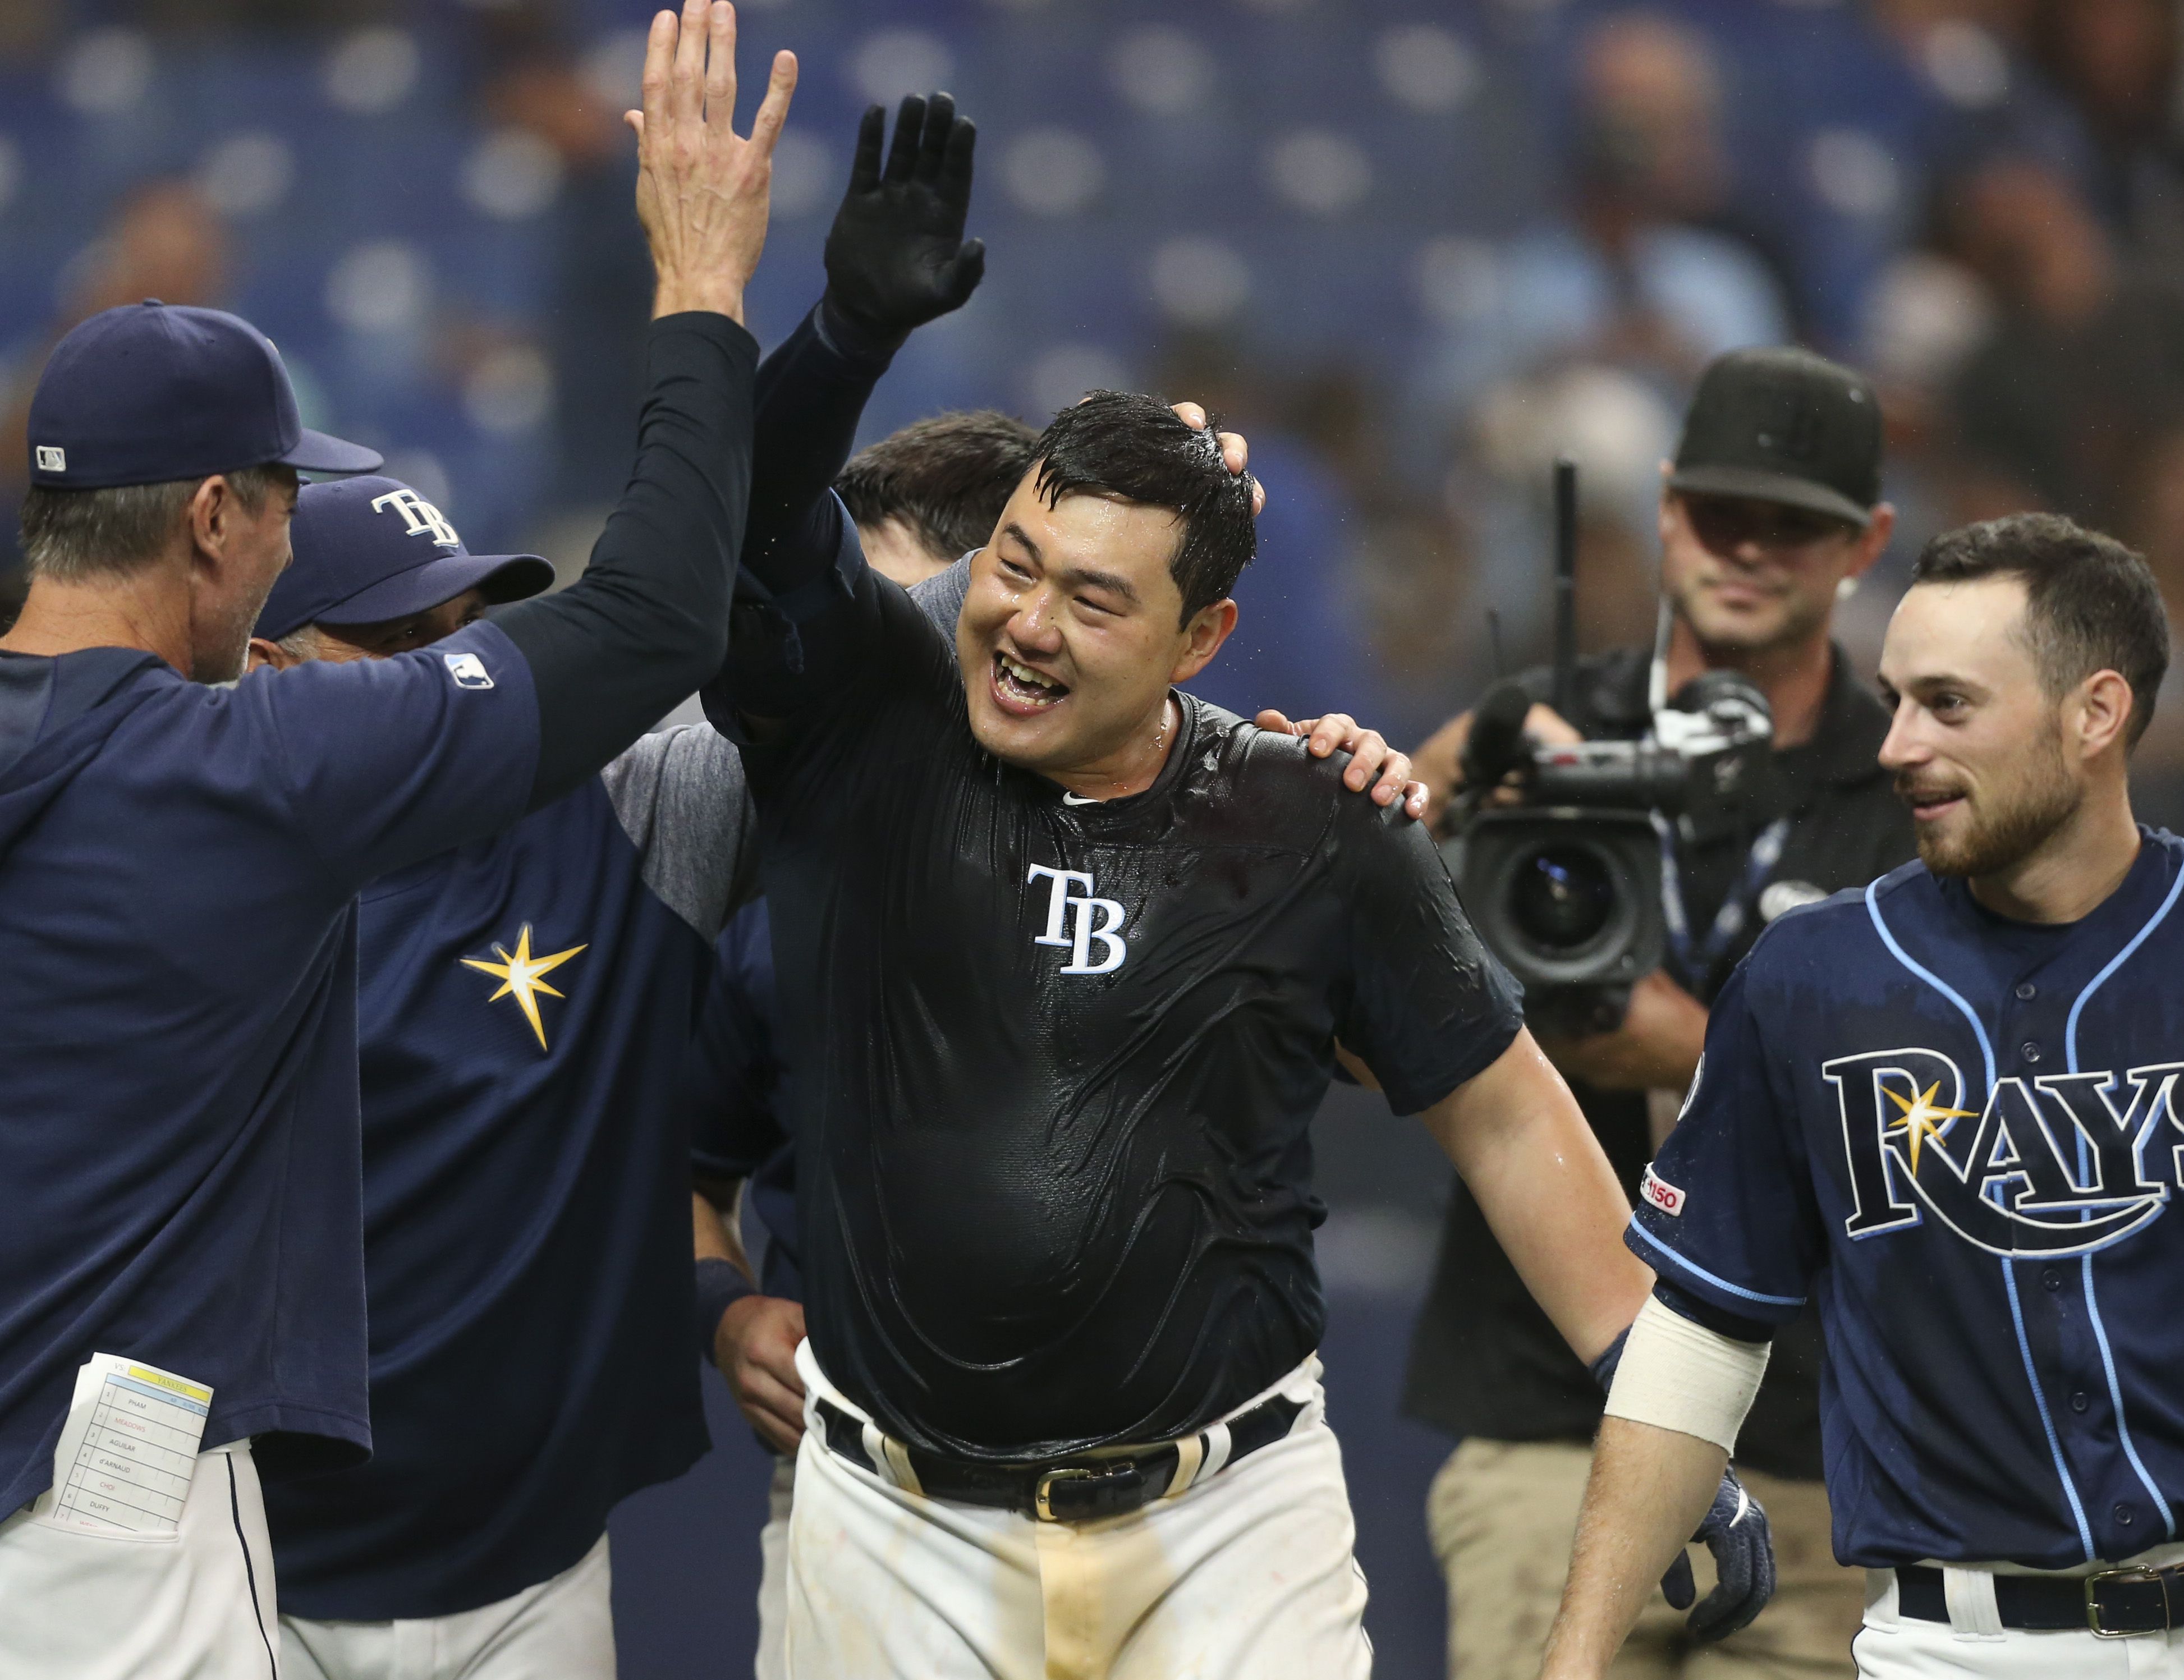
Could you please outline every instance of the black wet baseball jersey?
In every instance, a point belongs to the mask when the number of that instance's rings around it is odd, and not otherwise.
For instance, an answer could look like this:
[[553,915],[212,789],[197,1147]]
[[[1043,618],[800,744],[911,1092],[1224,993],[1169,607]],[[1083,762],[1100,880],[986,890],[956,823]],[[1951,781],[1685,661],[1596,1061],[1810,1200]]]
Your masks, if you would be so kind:
[[1323,1211],[1312,1193],[1309,1124],[1330,1078],[1337,1037],[1374,1066],[1398,1113],[1425,1109],[1496,1060],[1521,1029],[1518,987],[1476,939],[1424,829],[1340,786],[1340,765],[1183,695],[1181,735],[1156,784],[1137,797],[1089,804],[985,754],[972,737],[952,643],[896,587],[867,570],[844,518],[831,605],[798,625],[792,665],[792,718],[745,758],[757,804],[788,1060],[795,1067],[805,1300],[814,1350],[827,1377],[904,1439],[933,1449],[991,1460],[1028,1460],[1194,1431],[1265,1388],[1314,1350],[1324,1316],[1310,1238]]

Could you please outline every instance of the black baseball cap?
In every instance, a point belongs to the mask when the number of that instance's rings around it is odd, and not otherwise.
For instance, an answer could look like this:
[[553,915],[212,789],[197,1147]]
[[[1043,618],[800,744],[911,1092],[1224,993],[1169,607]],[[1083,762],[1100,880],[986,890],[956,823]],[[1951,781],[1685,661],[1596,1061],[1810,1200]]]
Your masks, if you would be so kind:
[[383,465],[377,452],[303,427],[289,378],[275,345],[248,323],[226,311],[146,301],[101,312],[78,325],[57,344],[42,371],[30,408],[28,430],[31,483],[50,488],[101,488],[183,480],[276,463],[331,476],[370,472]]
[[372,624],[426,610],[477,587],[493,604],[525,598],[550,588],[555,576],[550,563],[536,555],[472,555],[439,509],[409,486],[389,477],[375,476],[305,485],[299,495],[291,531],[292,560],[276,581],[253,633],[276,641],[309,624]]
[[1875,389],[1862,374],[1794,347],[1730,351],[1707,366],[1691,404],[1668,486],[1672,491],[1773,502],[1819,512],[1864,528],[1880,498],[1882,418]]

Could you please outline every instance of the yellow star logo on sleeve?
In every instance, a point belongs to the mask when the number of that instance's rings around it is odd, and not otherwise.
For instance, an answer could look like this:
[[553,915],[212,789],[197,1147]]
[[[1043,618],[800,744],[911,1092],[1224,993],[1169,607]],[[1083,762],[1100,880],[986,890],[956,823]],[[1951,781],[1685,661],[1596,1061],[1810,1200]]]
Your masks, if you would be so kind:
[[1886,1085],[1881,1088],[1902,1112],[1902,1118],[1886,1127],[1890,1132],[1903,1131],[1908,1140],[1910,1168],[1914,1175],[1917,1173],[1922,1142],[1930,1138],[1937,1148],[1946,1151],[1946,1134],[1950,1122],[1958,1118],[1975,1117],[1975,1111],[1936,1106],[1935,1100],[1938,1088],[1938,1080],[1914,1099],[1908,1099]]
[[543,976],[588,948],[581,944],[558,953],[533,958],[530,949],[532,929],[527,922],[521,927],[517,945],[513,954],[497,943],[493,947],[498,961],[469,958],[460,959],[464,965],[502,980],[502,986],[487,1000],[490,1003],[512,994],[544,1051],[548,1047],[537,1000],[538,993],[559,999],[565,995],[544,982]]

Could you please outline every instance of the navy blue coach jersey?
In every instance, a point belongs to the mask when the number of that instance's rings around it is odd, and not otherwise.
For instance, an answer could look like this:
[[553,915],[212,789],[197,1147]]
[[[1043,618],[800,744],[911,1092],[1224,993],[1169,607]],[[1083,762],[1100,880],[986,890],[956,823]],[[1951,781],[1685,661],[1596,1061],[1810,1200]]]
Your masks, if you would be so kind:
[[2129,875],[2106,902],[2075,925],[2034,926],[2003,920],[1917,864],[1777,921],[1713,1006],[1702,1063],[1685,1113],[1644,1182],[1630,1245],[1666,1278],[1729,1313],[1780,1323],[1814,1295],[1826,1338],[1822,1431],[1838,1556],[1853,1565],[2005,1560],[2048,1569],[2131,1556],[2175,1538],[2184,1488],[2184,1221],[2171,1206],[2184,1185],[2184,1120],[2173,1102],[2184,1064],[2184,981],[2178,975],[2184,842],[2149,833]]
[[1373,1066],[1398,1113],[1430,1106],[1500,1056],[1521,1029],[1517,988],[1473,933],[1424,828],[1341,787],[1340,763],[1181,695],[1181,732],[1153,787],[1134,797],[1091,804],[984,754],[970,732],[953,639],[864,564],[844,520],[840,594],[800,627],[804,693],[788,726],[744,756],[756,799],[800,1154],[798,1221],[809,1327],[822,1368],[895,1434],[927,1448],[998,1460],[1050,1458],[1097,1444],[1184,1434],[1251,1397],[1313,1350],[1324,1316],[1312,1252],[1310,1123],[1332,1074],[1336,1036]]
[[708,1445],[690,1343],[689,1138],[677,1093],[682,1060],[711,969],[710,941],[755,875],[755,822],[735,748],[703,725],[647,736],[587,784],[505,830],[375,882],[360,897],[360,1062],[374,1454],[369,1464],[266,1489],[282,1610],[315,1619],[381,1620],[446,1615],[503,1599],[570,1567],[596,1542],[616,1500],[687,1469]]
[[481,624],[431,649],[387,660],[254,676],[227,689],[191,683],[151,654],[97,648],[50,659],[0,654],[0,1174],[11,1210],[0,1222],[0,1514],[44,1491],[78,1368],[96,1352],[137,1357],[214,1388],[205,1444],[254,1436],[268,1476],[360,1459],[369,1444],[358,1139],[354,895],[368,880],[513,822],[528,802],[538,749],[538,710],[528,666],[500,630]]

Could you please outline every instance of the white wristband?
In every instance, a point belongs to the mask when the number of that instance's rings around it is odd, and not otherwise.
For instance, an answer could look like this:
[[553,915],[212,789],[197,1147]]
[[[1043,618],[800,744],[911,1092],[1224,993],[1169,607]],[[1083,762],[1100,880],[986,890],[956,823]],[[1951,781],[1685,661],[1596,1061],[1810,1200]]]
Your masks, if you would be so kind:
[[1757,1393],[1768,1361],[1771,1343],[1751,1343],[1720,1334],[1679,1315],[1650,1295],[1631,1326],[1605,1408],[1607,1415],[1652,1425],[1708,1441],[1733,1454],[1737,1432]]

